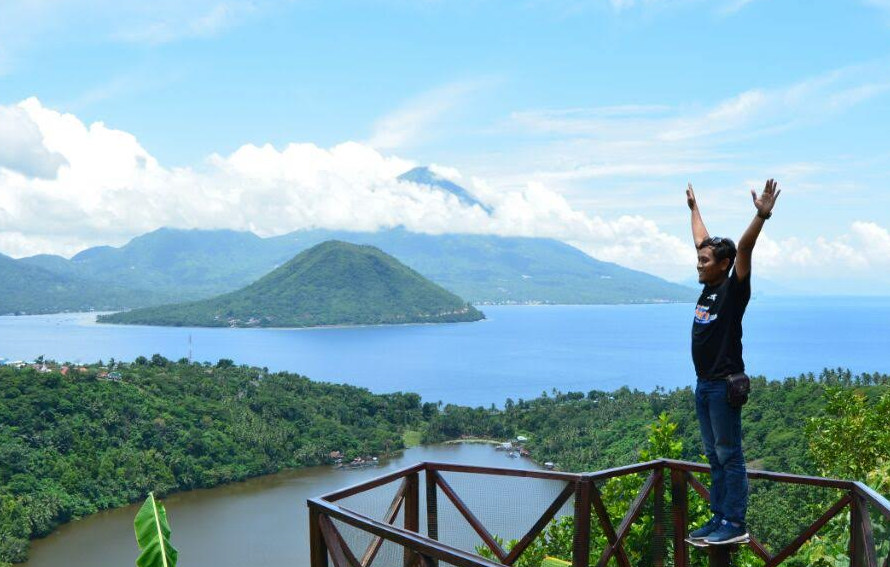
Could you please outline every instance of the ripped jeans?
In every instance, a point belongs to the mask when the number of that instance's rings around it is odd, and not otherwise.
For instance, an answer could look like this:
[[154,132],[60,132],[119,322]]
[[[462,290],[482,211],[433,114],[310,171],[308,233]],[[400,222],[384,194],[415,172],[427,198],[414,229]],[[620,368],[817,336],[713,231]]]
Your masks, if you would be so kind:
[[744,525],[748,501],[748,483],[744,458],[742,449],[741,408],[732,408],[727,401],[727,385],[725,380],[698,380],[695,393],[696,410],[705,453],[711,468],[710,509],[715,515],[719,515],[728,521]]

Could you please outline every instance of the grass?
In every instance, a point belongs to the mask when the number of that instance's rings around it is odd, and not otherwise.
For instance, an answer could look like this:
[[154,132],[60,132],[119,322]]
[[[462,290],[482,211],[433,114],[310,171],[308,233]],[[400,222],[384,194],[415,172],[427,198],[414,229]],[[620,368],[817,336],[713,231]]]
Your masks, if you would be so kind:
[[422,433],[420,431],[410,430],[406,430],[403,434],[403,441],[406,448],[408,448],[420,445],[422,437]]

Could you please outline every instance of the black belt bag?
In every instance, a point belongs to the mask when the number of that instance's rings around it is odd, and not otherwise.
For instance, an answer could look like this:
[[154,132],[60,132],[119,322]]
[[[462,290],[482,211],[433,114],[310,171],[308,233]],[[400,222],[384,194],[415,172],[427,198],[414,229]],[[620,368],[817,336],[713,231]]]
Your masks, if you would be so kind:
[[724,378],[727,384],[727,402],[732,407],[739,408],[747,403],[750,391],[750,379],[744,372],[729,375]]

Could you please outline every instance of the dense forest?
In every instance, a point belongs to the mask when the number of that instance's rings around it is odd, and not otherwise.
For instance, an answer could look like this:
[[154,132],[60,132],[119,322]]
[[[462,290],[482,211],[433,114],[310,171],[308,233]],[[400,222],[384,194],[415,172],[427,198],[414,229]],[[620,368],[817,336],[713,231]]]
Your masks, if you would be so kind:
[[301,376],[236,366],[224,358],[215,365],[169,361],[157,354],[150,359],[141,357],[133,363],[68,367],[65,376],[58,365],[49,364],[49,369],[0,367],[0,564],[25,560],[29,538],[47,535],[57,524],[107,508],[117,507],[144,498],[151,489],[158,494],[220,484],[293,467],[326,463],[331,451],[340,451],[347,457],[380,454],[402,448],[402,429],[418,425],[422,417],[418,394],[375,395],[356,387],[313,382]]
[[[446,406],[428,422],[424,440],[429,443],[461,435],[506,438],[522,435],[528,438],[526,445],[536,459],[555,461],[563,470],[580,471],[598,470],[660,457],[704,462],[692,390],[688,388],[669,391],[659,390],[648,393],[623,388],[613,392],[545,392],[535,400],[507,400],[504,410]],[[819,375],[808,374],[776,381],[753,377],[751,398],[743,411],[743,447],[749,468],[864,481],[885,495],[890,489],[890,374],[853,374],[844,369],[825,370]],[[750,484],[749,528],[767,548],[776,552],[802,531],[838,498],[832,491],[758,481]],[[849,518],[841,514],[786,564],[792,567],[833,567],[848,563]],[[571,517],[554,521],[518,563],[516,567],[536,567],[545,555],[571,559]],[[600,487],[614,522],[620,521],[643,482],[640,475],[610,480]],[[626,546],[634,566],[651,566],[652,519],[650,509],[635,527]],[[890,525],[874,515],[875,536],[882,558],[890,553]],[[690,516],[692,526],[704,522],[710,515],[703,499],[693,499]],[[597,543],[590,559],[594,565],[607,540],[596,521],[590,527]],[[763,565],[748,549],[736,558],[734,565],[753,566]],[[694,565],[705,565],[704,554],[693,556]],[[707,485],[709,480],[705,474],[699,479]],[[476,550],[486,556],[487,548]]]
[[[59,523],[139,500],[152,490],[159,494],[212,486],[278,470],[329,462],[332,450],[346,457],[380,455],[401,449],[405,432],[418,432],[430,443],[467,436],[507,439],[520,435],[528,437],[527,447],[538,462],[553,461],[564,471],[595,470],[661,456],[700,461],[700,444],[690,388],[646,393],[632,390],[544,393],[534,400],[507,400],[503,408],[473,408],[423,401],[415,394],[376,395],[355,387],[314,382],[299,375],[237,365],[224,359],[215,364],[175,362],[158,355],[132,362],[63,367],[53,362],[21,368],[0,367],[0,563],[25,560],[29,539],[46,535]],[[890,375],[855,375],[843,370],[827,370],[816,376],[810,374],[775,382],[755,377],[751,399],[743,412],[745,453],[751,467],[865,480],[883,492],[890,488],[890,430]],[[808,514],[788,514],[786,510],[813,509],[821,503],[808,495],[760,484],[752,487],[750,520],[767,542],[793,532]],[[554,523],[549,530],[554,546],[538,545],[539,552],[553,554],[565,543],[565,527]],[[635,486],[611,487],[618,494],[635,494]],[[647,537],[644,529],[636,537]]]
[[[683,459],[699,460],[701,446],[692,387],[667,391],[661,389],[645,392],[623,388],[616,391],[562,392],[555,390],[532,400],[507,400],[503,410],[446,405],[429,422],[423,442],[434,442],[467,434],[482,437],[506,438],[524,435],[529,438],[527,446],[539,461],[554,461],[561,469],[573,471],[596,470],[634,462],[646,441],[649,428],[664,411],[677,426],[675,436],[684,444]],[[810,454],[806,429],[809,419],[822,413],[826,404],[826,392],[835,387],[858,388],[874,399],[890,385],[890,376],[882,374],[853,375],[847,370],[837,369],[774,381],[752,376],[752,394],[743,412],[744,447],[746,459],[751,467],[803,474],[818,474],[817,467]]]
[[427,279],[391,256],[372,246],[362,246],[336,241],[327,241],[302,252],[286,263],[245,288],[207,300],[148,308],[100,316],[99,322],[133,324],[180,326],[241,327],[309,327],[313,326],[464,322],[476,321],[484,318],[483,314],[459,297]]

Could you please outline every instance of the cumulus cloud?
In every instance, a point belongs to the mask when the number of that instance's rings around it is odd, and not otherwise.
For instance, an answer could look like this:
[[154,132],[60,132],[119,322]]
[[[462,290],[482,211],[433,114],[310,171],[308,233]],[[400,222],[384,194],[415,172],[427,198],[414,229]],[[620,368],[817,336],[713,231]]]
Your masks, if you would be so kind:
[[39,127],[23,108],[16,106],[0,106],[0,167],[16,172],[29,177],[43,178],[47,179],[56,177],[59,167],[67,163],[65,159],[61,154],[49,150],[44,143],[44,137]]
[[646,270],[651,245],[668,245],[659,258],[671,258],[681,245],[646,218],[626,217],[609,221],[575,210],[565,197],[541,183],[531,183],[513,191],[493,187],[478,179],[464,179],[456,168],[434,165],[434,172],[463,184],[492,211],[461,203],[455,195],[426,186],[398,181],[397,176],[417,165],[412,161],[384,154],[367,145],[349,142],[325,149],[309,143],[293,144],[283,147],[245,145],[228,155],[213,154],[197,167],[166,168],[144,149],[133,135],[101,123],[85,124],[74,115],[60,113],[44,106],[36,99],[28,99],[15,107],[40,130],[45,150],[66,160],[55,178],[33,178],[8,168],[0,169],[0,227],[0,251],[16,256],[45,252],[71,254],[89,245],[120,244],[134,236],[161,227],[250,230],[265,237],[307,228],[345,229],[370,231],[401,226],[413,231],[431,233],[455,232],[544,237],[566,240],[599,257]]
[[[456,168],[434,165],[436,173],[459,182],[491,210],[465,205],[449,193],[395,178],[418,164],[352,141],[324,149],[308,142],[282,147],[246,145],[227,155],[214,154],[195,167],[167,168],[145,150],[134,136],[101,123],[85,124],[74,115],[61,113],[42,105],[37,99],[28,99],[13,108],[37,127],[45,153],[64,159],[54,176],[37,177],[3,165],[0,174],[0,251],[15,257],[47,252],[70,255],[91,245],[122,244],[134,236],[162,227],[249,230],[262,236],[281,235],[298,229],[319,228],[371,231],[402,226],[411,231],[430,233],[472,233],[555,238],[569,243],[595,257],[677,280],[687,278],[695,262],[690,242],[665,231],[652,219],[637,215],[620,215],[610,218],[581,211],[548,184],[534,181],[515,187],[494,186],[482,179],[462,176]],[[769,277],[858,274],[890,269],[890,232],[875,222],[853,222],[848,233],[836,238],[772,240],[764,234],[756,252],[757,271]]]
[[812,239],[789,238],[777,240],[762,235],[755,256],[755,262],[770,279],[780,279],[802,290],[812,291],[848,293],[852,290],[863,293],[886,294],[886,286],[890,284],[890,229],[872,221],[854,221],[845,233],[832,238],[822,236]]

